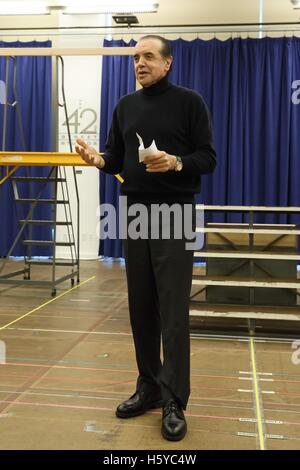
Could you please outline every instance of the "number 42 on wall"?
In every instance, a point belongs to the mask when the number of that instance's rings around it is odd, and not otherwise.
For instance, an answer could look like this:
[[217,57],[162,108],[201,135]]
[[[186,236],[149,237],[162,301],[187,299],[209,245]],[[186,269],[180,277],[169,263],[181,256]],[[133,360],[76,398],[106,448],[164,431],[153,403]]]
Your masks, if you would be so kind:
[[[79,109],[76,109],[68,118],[70,128],[74,127],[73,128],[73,133],[77,135],[82,134],[97,134],[97,113],[94,109],[90,108],[85,108],[79,113]],[[89,123],[82,129],[80,129],[82,122],[90,118]],[[64,121],[62,125],[67,127],[67,121]],[[84,119],[84,115],[86,115],[85,119]]]

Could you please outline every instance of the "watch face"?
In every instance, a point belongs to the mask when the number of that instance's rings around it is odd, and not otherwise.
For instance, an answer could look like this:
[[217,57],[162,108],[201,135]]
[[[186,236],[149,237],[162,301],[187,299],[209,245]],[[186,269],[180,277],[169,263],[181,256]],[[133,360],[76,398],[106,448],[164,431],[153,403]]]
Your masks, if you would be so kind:
[[180,157],[177,157],[176,170],[177,171],[181,171],[183,167],[183,165],[182,161]]

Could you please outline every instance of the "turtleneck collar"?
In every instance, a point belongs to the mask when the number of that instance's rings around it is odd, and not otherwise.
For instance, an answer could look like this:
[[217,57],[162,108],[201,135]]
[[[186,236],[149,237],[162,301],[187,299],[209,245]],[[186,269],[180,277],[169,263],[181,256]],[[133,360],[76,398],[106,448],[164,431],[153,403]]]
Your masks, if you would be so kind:
[[168,77],[167,75],[164,77],[159,81],[149,87],[143,87],[142,89],[142,93],[146,95],[153,96],[160,94],[164,92],[173,85],[168,81]]

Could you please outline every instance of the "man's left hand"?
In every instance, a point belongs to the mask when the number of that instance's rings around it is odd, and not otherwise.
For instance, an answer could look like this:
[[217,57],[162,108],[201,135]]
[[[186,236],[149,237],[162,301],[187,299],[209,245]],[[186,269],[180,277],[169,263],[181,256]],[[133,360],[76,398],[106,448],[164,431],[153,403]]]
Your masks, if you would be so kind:
[[166,172],[172,170],[174,170],[176,165],[177,160],[175,156],[167,154],[166,152],[161,151],[156,154],[157,155],[149,156],[145,157],[144,162],[142,163],[146,164],[146,171],[151,173],[152,172]]

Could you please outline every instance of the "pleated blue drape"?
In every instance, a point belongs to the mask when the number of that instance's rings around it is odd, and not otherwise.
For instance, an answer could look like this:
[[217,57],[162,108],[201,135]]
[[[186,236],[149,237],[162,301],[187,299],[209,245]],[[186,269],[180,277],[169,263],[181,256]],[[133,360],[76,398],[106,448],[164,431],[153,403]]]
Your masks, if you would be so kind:
[[[214,174],[204,177],[202,194],[199,199],[208,204],[279,205],[283,206],[300,205],[299,178],[299,152],[297,148],[299,129],[300,106],[292,103],[292,82],[300,78],[300,40],[296,38],[264,39],[231,39],[224,42],[215,39],[210,41],[197,40],[189,42],[180,39],[173,42],[175,60],[172,74],[173,82],[195,89],[203,95],[212,113],[218,164]],[[264,215],[257,219],[266,222],[285,222],[296,218],[276,215]],[[241,215],[237,214],[227,218],[232,221],[242,220]],[[221,213],[218,218],[224,220]]]
[[[100,151],[105,151],[105,144],[109,130],[114,108],[121,97],[134,91],[136,87],[135,80],[132,57],[128,56],[104,56],[102,66],[101,106],[100,115]],[[100,202],[113,204],[118,212],[118,200],[120,185],[119,181],[113,176],[100,172]],[[112,240],[108,238],[100,241],[100,247],[99,254],[105,256],[117,258],[122,257],[122,244],[120,240]],[[133,41],[126,43],[122,40],[113,40],[115,41],[104,40],[104,47],[133,47],[136,43]]]
[[[207,41],[199,39],[188,41],[181,39],[171,41],[174,60],[170,79],[173,83],[196,90],[203,96],[212,114],[215,144],[217,153],[217,166],[215,172],[202,178],[202,190],[197,200],[206,204],[227,205],[255,205],[300,206],[300,155],[298,142],[300,133],[300,104],[293,104],[292,96],[295,91],[292,87],[293,82],[300,79],[300,38],[286,38],[242,39],[238,38],[222,41],[215,39]],[[111,57],[108,65],[104,64],[104,79],[109,83],[113,79],[115,84],[106,88],[106,93],[115,98],[117,90],[125,83],[134,66],[129,58]],[[274,214],[264,214],[256,218],[256,222],[281,223],[299,223],[299,217]],[[238,222],[246,220],[242,214],[229,214],[226,218],[222,213],[211,214],[210,220]],[[101,116],[102,140],[107,133],[107,110],[103,110]],[[101,253],[110,256],[114,256],[113,246],[119,246],[112,241],[107,252],[105,248]],[[113,64],[117,64],[121,73],[114,76],[108,74],[113,70]],[[109,190],[106,185],[105,192],[101,192],[101,202],[106,201],[106,194]],[[108,46],[118,45],[114,40],[104,44]],[[116,182],[106,179],[112,189]],[[113,106],[115,99],[106,100]]]
[[[25,141],[25,149],[22,140],[17,116],[16,107],[9,106],[7,113],[6,146],[4,150],[13,151],[51,151],[51,57],[33,57],[17,57],[17,78],[16,83],[18,103],[21,115]],[[0,221],[1,225],[0,236],[0,256],[5,256],[8,252],[20,227],[17,220],[26,215],[28,208],[14,205],[12,187],[9,180],[0,186]],[[18,42],[0,42],[0,47],[51,47],[51,41],[37,42]],[[46,176],[49,172],[49,167],[29,168],[22,167],[16,171],[16,176],[26,175],[28,171],[31,176]],[[48,240],[51,239],[51,226],[34,227],[33,238]],[[34,218],[47,219],[51,218],[51,206],[41,205],[35,209]],[[9,81],[6,85],[8,92],[8,103],[14,102],[13,88],[13,61],[10,59],[9,74]],[[0,57],[0,80],[6,81],[6,57]],[[4,105],[0,104],[0,143],[2,151]],[[48,248],[36,247],[32,251],[32,255],[47,255],[52,254]],[[22,183],[19,187],[21,197],[29,197],[28,185]],[[24,248],[20,242],[14,251],[13,255],[20,256],[24,254]],[[42,187],[35,184],[32,195],[35,196]],[[50,187],[42,193],[44,198],[50,196]],[[1,171],[3,175],[3,167]]]

